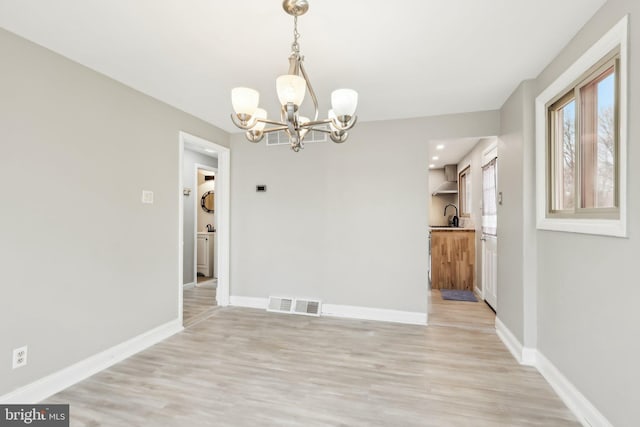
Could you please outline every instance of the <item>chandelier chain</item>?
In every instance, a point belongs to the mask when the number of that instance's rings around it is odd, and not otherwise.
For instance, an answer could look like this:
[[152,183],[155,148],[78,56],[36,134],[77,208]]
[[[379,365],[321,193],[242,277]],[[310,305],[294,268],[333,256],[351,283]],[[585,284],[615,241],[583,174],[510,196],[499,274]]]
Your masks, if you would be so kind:
[[300,49],[299,45],[298,40],[300,37],[300,33],[298,32],[297,23],[298,17],[294,15],[294,33],[293,31],[294,37],[294,41],[292,44],[291,49],[292,47],[292,52],[298,53],[299,55],[299,49]]

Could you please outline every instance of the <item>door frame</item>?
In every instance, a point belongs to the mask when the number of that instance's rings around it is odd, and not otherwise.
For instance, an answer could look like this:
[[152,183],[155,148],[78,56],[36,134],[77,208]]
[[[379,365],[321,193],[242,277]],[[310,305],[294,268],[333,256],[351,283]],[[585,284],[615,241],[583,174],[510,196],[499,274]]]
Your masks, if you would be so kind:
[[[197,197],[194,197],[194,255],[193,260],[194,284],[197,288],[197,254],[198,216],[199,201]],[[202,169],[211,172],[215,172],[216,179],[218,179],[218,169],[211,166],[198,163],[195,163],[194,178],[193,186],[194,190],[198,187],[197,181],[198,177],[198,170]],[[213,255],[217,258],[219,254],[217,252]],[[217,234],[217,227],[216,232]]]
[[217,227],[218,239],[218,281],[216,295],[216,301],[219,306],[229,306],[230,285],[229,280],[230,274],[230,149],[226,147],[180,130],[178,137],[178,186],[177,190],[178,200],[178,246],[179,252],[178,257],[179,261],[178,276],[178,318],[182,321],[183,311],[184,233],[183,229],[184,215],[184,197],[183,193],[184,185],[184,167],[183,163],[184,157],[185,143],[214,151],[218,156],[218,173],[217,177],[218,207]]

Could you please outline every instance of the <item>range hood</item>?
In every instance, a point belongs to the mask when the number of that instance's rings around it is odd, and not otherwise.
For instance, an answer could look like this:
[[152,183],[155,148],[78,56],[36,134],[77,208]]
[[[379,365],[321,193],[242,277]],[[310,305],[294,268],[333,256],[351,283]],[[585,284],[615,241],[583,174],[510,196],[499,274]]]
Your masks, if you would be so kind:
[[458,177],[457,170],[457,165],[445,165],[444,169],[445,177],[446,181],[436,188],[432,195],[454,194],[458,194],[458,185],[457,181]]

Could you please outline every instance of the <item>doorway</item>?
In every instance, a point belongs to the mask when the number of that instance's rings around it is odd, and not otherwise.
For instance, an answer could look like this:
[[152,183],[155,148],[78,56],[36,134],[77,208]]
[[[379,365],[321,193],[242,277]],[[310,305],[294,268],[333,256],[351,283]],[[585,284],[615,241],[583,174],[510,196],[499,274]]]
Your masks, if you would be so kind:
[[[179,260],[178,315],[185,327],[207,316],[214,306],[226,306],[229,302],[229,246],[230,178],[230,153],[228,148],[185,132],[179,132]],[[201,254],[205,256],[209,264],[201,263],[201,274],[209,279],[198,282],[198,232],[206,234],[206,248],[201,248]],[[205,173],[215,177],[209,181],[215,181],[215,189],[199,194],[198,169],[203,170],[203,184]],[[205,209],[215,211],[215,217],[204,223],[204,231],[197,228],[199,209],[205,213]],[[205,249],[211,252],[203,254]],[[214,192],[205,195],[209,191]]]
[[[185,227],[185,234],[189,228],[194,235],[194,254],[192,258],[185,257],[191,260],[192,267],[194,271],[195,286],[206,286],[215,288],[217,284],[217,265],[216,261],[218,249],[217,244],[217,219],[215,211],[215,191],[217,168],[212,167],[213,162],[217,167],[218,157],[211,156],[212,160],[209,165],[197,163],[192,168],[195,172],[193,191],[195,191],[195,197],[193,197],[194,227]],[[191,163],[185,154],[185,167],[189,167]],[[203,155],[196,152],[193,156]]]
[[[429,225],[429,324],[473,328],[494,329],[495,313],[485,299],[494,302],[484,284],[489,281],[495,285],[497,274],[497,267],[490,271],[483,265],[483,259],[489,259],[485,254],[487,240],[492,239],[493,254],[497,254],[496,211],[492,208],[494,229],[491,233],[483,224],[488,218],[485,211],[489,206],[484,200],[483,167],[492,161],[497,165],[497,139],[494,135],[429,141]],[[491,265],[497,266],[496,255]],[[492,188],[495,196],[495,184]]]

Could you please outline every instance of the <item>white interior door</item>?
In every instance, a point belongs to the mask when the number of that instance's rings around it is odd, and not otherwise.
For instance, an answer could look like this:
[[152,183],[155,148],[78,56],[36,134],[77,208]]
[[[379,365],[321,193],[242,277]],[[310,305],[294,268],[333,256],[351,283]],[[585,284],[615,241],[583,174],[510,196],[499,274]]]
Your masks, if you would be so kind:
[[482,279],[482,291],[484,300],[497,312],[497,268],[498,264],[497,247],[498,244],[497,229],[498,222],[497,213],[497,147],[494,143],[483,155],[483,165],[482,184],[483,188],[482,205],[482,235],[481,239],[482,243],[482,271],[481,275]]
[[481,239],[482,243],[482,276],[483,298],[493,309],[497,311],[497,236],[483,234]]

